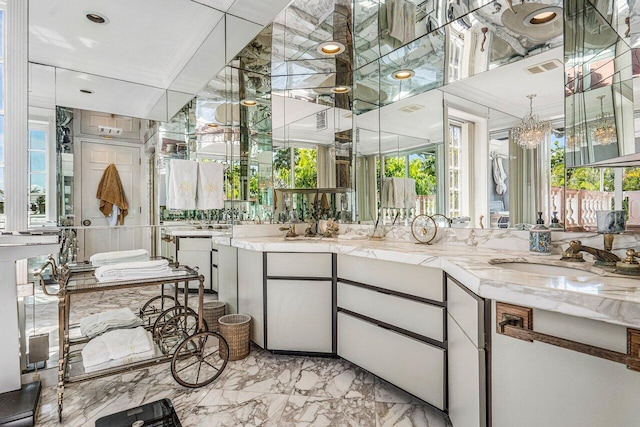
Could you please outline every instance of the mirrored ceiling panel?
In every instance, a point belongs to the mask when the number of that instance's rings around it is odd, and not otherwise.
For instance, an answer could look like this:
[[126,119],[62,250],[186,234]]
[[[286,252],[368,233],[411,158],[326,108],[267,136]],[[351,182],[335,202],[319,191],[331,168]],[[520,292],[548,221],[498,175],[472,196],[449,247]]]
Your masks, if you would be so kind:
[[[61,106],[113,113],[127,116],[163,120],[167,120],[167,112],[166,108],[158,110],[155,108],[159,101],[165,94],[165,90],[154,87],[137,84],[125,81],[116,80],[90,74],[77,72],[58,68],[56,72],[56,104]],[[150,117],[151,111],[155,111],[155,117]],[[120,102],[124,99],[129,99],[127,103]]]

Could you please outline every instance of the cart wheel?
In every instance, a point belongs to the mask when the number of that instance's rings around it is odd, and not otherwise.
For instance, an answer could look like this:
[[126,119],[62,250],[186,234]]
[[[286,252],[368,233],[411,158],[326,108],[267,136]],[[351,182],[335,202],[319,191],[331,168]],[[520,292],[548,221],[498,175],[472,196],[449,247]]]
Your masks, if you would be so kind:
[[152,298],[145,303],[139,312],[139,318],[152,317],[158,315],[168,308],[173,307],[179,305],[176,301],[174,297],[169,295],[159,295]]
[[171,366],[172,377],[180,384],[186,387],[193,388],[201,387],[211,383],[222,373],[228,361],[229,349],[227,342],[222,336],[214,332],[205,331],[197,333],[189,337],[178,346],[173,356]]
[[197,319],[197,315],[194,310],[190,308],[186,308],[181,305],[177,305],[163,311],[157,318],[154,323],[153,330],[153,336],[157,338],[158,337],[163,326],[172,318],[185,312],[193,314]]
[[[198,316],[194,313],[187,311],[188,312],[181,313],[171,318],[166,322],[162,326],[157,336],[158,341],[161,349],[164,354],[173,354],[177,348],[184,340],[198,331]],[[209,330],[205,320],[203,318],[203,331]]]

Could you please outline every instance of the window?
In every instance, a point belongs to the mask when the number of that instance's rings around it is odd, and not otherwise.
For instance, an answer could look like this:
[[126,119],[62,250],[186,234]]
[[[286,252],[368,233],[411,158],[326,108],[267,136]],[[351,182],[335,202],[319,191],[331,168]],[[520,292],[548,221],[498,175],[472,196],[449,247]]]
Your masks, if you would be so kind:
[[448,216],[451,218],[459,217],[461,214],[461,154],[462,132],[462,125],[452,123],[449,127],[450,134],[449,153],[449,203]]
[[[292,156],[292,147],[288,147],[273,151],[273,164],[274,188],[317,188],[317,149],[313,148],[293,148],[293,158]],[[291,185],[292,177],[293,172],[293,185]],[[293,163],[293,171],[291,166]]]
[[47,217],[47,196],[48,192],[47,177],[47,158],[48,132],[46,124],[38,124],[30,123],[29,136],[29,220],[30,225],[37,224],[45,224]]

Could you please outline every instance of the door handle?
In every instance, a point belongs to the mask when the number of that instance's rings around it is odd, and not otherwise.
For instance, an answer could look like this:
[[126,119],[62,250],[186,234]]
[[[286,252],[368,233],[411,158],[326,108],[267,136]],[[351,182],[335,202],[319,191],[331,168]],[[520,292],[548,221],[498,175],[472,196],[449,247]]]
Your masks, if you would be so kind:
[[90,226],[91,224],[91,220],[86,219],[82,221],[82,225],[85,226]]

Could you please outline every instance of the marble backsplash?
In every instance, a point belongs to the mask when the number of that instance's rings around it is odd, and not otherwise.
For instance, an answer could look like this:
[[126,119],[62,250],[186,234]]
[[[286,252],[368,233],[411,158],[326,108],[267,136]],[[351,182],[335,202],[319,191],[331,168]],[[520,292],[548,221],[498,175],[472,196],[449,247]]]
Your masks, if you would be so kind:
[[[483,229],[461,228],[439,228],[433,242],[436,246],[441,244],[467,246],[503,250],[528,251],[529,245],[529,232],[515,229]],[[568,247],[570,240],[580,240],[584,245],[599,248],[603,248],[603,238],[601,234],[593,233],[553,231],[552,236],[552,253],[559,254]],[[278,228],[284,224],[265,224],[263,225],[241,225],[233,227],[233,238],[264,237],[284,235]],[[340,239],[365,239],[373,234],[374,226],[370,224],[340,224]],[[624,259],[626,249],[630,248],[640,250],[640,234],[620,234],[615,236],[613,252]],[[415,242],[409,226],[384,226],[384,240]],[[305,224],[297,224],[297,232],[303,236]]]

